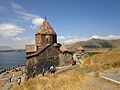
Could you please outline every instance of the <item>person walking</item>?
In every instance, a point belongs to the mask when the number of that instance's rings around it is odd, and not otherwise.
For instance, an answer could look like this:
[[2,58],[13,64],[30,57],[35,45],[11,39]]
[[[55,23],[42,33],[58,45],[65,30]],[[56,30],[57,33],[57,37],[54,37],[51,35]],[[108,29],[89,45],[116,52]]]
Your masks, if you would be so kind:
[[33,71],[32,77],[34,78],[36,73],[36,66],[35,68],[34,66]]
[[35,76],[35,71],[34,69],[32,77],[34,78]]
[[53,66],[53,64],[50,68],[50,74],[52,72]]
[[51,74],[55,74],[56,70],[55,66],[53,64],[50,69],[51,70]]
[[44,77],[45,72],[45,68],[42,68],[42,74]]
[[21,83],[21,77],[19,77],[18,80],[18,85],[22,84]]
[[12,77],[13,76],[9,75],[8,80],[9,83],[11,83],[12,79]]
[[11,81],[15,81],[14,80],[15,75],[13,73],[12,76]]
[[72,65],[76,65],[76,61],[72,58],[74,57],[71,58],[71,63]]

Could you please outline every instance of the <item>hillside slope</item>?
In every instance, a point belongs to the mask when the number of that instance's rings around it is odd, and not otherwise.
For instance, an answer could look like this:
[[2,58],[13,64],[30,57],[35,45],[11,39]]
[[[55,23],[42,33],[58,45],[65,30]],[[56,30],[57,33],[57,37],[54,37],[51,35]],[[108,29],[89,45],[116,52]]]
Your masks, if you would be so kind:
[[83,46],[85,48],[90,50],[91,49],[97,49],[95,50],[105,48],[109,49],[107,48],[112,48],[112,50],[120,50],[120,39],[116,40],[108,40],[94,39],[94,38],[87,41],[81,41],[71,44],[65,46],[69,49],[67,50],[77,50],[78,47]]
[[97,71],[102,70],[104,70],[116,67],[120,67],[120,52],[111,52],[107,53],[102,53],[94,55],[85,59],[84,62],[84,66],[86,66],[90,69],[95,70],[99,70]]
[[61,74],[61,73],[54,75],[46,75],[43,77],[37,77],[29,80],[21,84],[20,86],[16,85],[12,87],[15,90],[119,90],[120,88],[120,86],[115,83],[111,82],[107,80],[104,80],[100,78],[89,76],[85,73],[82,72],[80,68],[79,70],[73,70],[71,71],[69,70]]
[[12,50],[14,49],[8,46],[0,46],[0,50]]
[[85,75],[78,71],[77,72],[75,71],[68,71],[63,74],[49,75],[45,75],[45,77],[37,77],[29,80],[25,82],[19,86],[17,86],[19,85],[13,86],[14,90],[81,90],[79,89],[83,86],[82,83],[85,79]]

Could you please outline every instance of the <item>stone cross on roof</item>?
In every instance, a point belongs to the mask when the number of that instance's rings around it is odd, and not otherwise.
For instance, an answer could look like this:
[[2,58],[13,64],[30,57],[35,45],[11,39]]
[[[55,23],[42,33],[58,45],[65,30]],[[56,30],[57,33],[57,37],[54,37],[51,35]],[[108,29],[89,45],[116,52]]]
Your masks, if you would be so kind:
[[47,20],[46,15],[44,19]]

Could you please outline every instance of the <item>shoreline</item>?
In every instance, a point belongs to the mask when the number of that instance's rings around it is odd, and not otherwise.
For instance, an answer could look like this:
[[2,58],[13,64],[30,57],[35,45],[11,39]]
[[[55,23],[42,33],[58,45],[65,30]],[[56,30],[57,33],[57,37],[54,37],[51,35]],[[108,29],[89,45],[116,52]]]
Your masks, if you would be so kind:
[[14,69],[16,69],[27,65],[17,65],[19,66],[15,66],[3,69],[0,70],[0,74],[2,74],[6,72],[8,72]]

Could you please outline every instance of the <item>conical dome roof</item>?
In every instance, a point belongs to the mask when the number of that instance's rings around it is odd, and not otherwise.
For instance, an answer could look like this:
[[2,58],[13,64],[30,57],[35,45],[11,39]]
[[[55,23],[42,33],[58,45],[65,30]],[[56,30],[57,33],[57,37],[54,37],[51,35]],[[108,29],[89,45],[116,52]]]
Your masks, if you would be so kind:
[[62,45],[60,48],[60,51],[65,52],[63,51],[68,51],[67,47],[63,44]]
[[36,33],[37,34],[49,34],[56,35],[56,33],[50,25],[47,20],[45,20]]
[[83,50],[85,49],[81,46],[76,50]]

